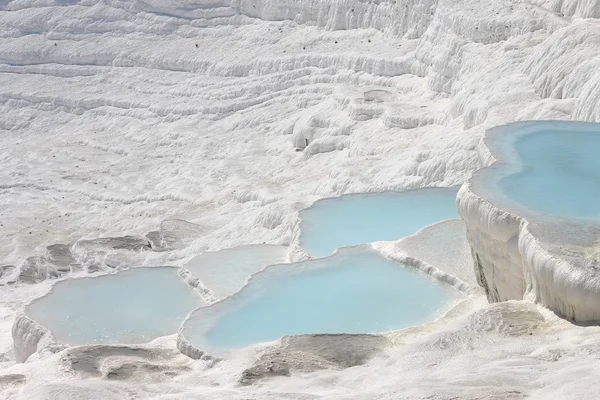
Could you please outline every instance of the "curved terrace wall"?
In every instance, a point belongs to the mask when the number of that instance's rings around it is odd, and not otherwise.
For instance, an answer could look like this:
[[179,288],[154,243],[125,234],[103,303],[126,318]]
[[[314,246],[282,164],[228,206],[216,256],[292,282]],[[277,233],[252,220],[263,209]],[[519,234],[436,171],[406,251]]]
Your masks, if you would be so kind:
[[494,128],[487,132],[480,146],[480,158],[491,165],[476,172],[471,179],[462,186],[457,196],[457,209],[467,228],[467,235],[471,248],[477,281],[484,289],[490,302],[526,299],[543,305],[570,319],[581,321],[600,321],[600,263],[594,256],[597,238],[600,231],[600,221],[593,218],[566,218],[562,216],[547,215],[526,207],[512,200],[496,186],[500,179],[523,170],[527,166],[518,159],[514,146],[515,140],[552,124],[557,129],[566,131],[583,129],[591,134],[600,134],[600,124],[559,121],[537,121],[516,123]]

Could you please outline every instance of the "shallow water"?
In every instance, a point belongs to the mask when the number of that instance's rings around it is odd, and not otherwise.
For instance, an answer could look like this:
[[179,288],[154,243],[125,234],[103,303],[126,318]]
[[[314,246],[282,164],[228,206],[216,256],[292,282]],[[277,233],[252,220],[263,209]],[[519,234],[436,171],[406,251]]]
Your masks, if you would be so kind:
[[426,226],[444,220],[458,217],[456,206],[456,188],[426,188],[402,192],[390,192],[349,195],[318,201],[310,207],[301,211],[301,245],[311,256],[320,257],[332,254],[336,249],[357,244],[388,240],[397,240],[414,233]]
[[200,279],[205,287],[211,290],[215,297],[222,299],[238,291],[254,273],[258,272],[269,265],[282,263],[286,261],[287,255],[287,247],[275,245],[261,244],[236,247],[215,252],[208,252],[194,258],[183,266],[194,276]]
[[518,156],[525,167],[517,173],[507,176],[500,180],[500,187],[506,194],[519,203],[531,209],[558,216],[600,219],[600,208],[597,203],[600,196],[600,158],[598,154],[600,147],[600,125],[596,126],[596,131],[590,130],[591,124],[571,124],[567,129],[565,123],[559,124],[547,121],[537,123],[539,131],[525,135],[517,139],[514,144]]
[[162,336],[176,333],[182,321],[191,310],[204,304],[199,296],[177,276],[177,268],[160,267],[156,268],[137,268],[110,275],[93,278],[69,279],[56,283],[49,294],[31,303],[26,310],[27,316],[51,330],[55,339],[60,342],[72,345],[103,343],[143,343]]
[[471,251],[466,235],[466,228],[462,220],[454,219],[441,222],[425,228],[415,235],[406,238],[396,243],[395,249],[405,254],[409,257],[422,261],[434,267],[443,272],[451,275],[470,285],[477,286],[477,283],[474,272]]
[[233,296],[210,307],[196,310],[184,325],[183,335],[196,347],[215,351],[241,347],[260,342],[272,341],[286,335],[314,333],[368,333],[383,332],[420,324],[433,318],[451,301],[459,294],[450,287],[435,282],[416,271],[383,257],[371,249],[363,246],[343,249],[332,257],[307,262],[271,267],[253,277],[249,285]]

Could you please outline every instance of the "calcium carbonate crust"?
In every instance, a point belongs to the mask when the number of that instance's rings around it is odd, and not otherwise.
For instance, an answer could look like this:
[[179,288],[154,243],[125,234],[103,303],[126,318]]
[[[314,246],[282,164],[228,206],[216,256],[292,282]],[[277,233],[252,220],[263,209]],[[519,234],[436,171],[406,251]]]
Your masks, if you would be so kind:
[[[460,185],[477,166],[473,146],[485,128],[521,119],[573,119],[600,122],[599,22],[600,10],[599,0],[479,0],[363,1],[185,0],[103,1],[0,0],[0,9],[13,11],[2,16],[2,127],[5,131],[2,189],[6,215],[0,257],[17,272],[24,259],[37,252],[40,236],[52,243],[71,243],[93,232],[103,235],[144,234],[165,219],[184,218],[207,227],[191,251],[217,250],[249,243],[248,231],[264,242],[286,242],[295,203],[366,190],[396,190],[431,185]],[[143,383],[96,379],[71,379],[48,358],[1,371],[26,378],[26,382],[9,388],[0,377],[0,391],[10,397],[32,399],[95,397],[106,400],[154,394],[213,399],[290,398],[309,387],[313,397],[378,398],[466,397],[594,399],[599,367],[592,354],[599,340],[596,329],[574,329],[563,334],[499,337],[488,329],[463,328],[455,332],[441,327],[439,335],[420,346],[403,346],[384,363],[338,375],[311,375],[302,380],[275,380],[268,385],[231,390],[231,368],[203,381],[194,375],[157,383],[155,373],[145,374]],[[317,138],[309,146],[320,149],[320,142],[337,137],[348,148],[320,154],[303,162],[289,162],[285,150],[293,141],[270,140],[252,159],[238,157],[254,179],[235,179],[236,168],[223,159],[211,160],[204,151],[220,156],[243,136],[249,139],[266,126],[297,138]],[[374,114],[370,122],[359,121],[351,95],[339,95],[334,83],[404,92],[401,111]],[[521,326],[526,303],[510,301],[484,306],[471,318],[511,330]],[[222,120],[235,111],[240,115],[234,126],[243,130],[224,129],[215,145],[204,150],[196,138],[216,129],[197,121]],[[270,47],[263,45],[268,26],[258,18],[294,21],[278,24],[292,39]],[[63,150],[63,143],[79,143],[90,156],[84,164]],[[274,112],[271,103],[282,101],[305,109],[307,123],[294,112]],[[5,298],[23,297],[22,305],[33,296],[11,286],[2,286]],[[95,179],[64,176],[62,167],[76,164],[81,174]],[[151,265],[164,264],[167,253],[148,252]],[[323,44],[336,40],[358,46],[355,52]],[[421,129],[414,133],[401,131],[416,114]],[[138,181],[141,167],[152,186],[123,184]],[[283,185],[257,189],[256,182],[272,180]],[[333,129],[323,129],[324,122],[347,116]],[[49,234],[39,220],[41,214],[54,222]],[[81,86],[77,81],[98,74],[103,79]],[[360,126],[382,120],[383,130]],[[104,164],[113,166],[104,180],[99,173]],[[199,160],[204,160],[207,174],[197,174]],[[183,147],[194,163],[181,163]],[[12,308],[0,309],[0,317],[13,316]],[[56,155],[56,165],[36,155]],[[176,124],[191,121],[191,134]],[[382,45],[369,51],[367,37]],[[215,36],[203,33],[206,26],[215,26]],[[17,179],[22,168],[27,168],[27,179]],[[6,336],[11,324],[2,324],[0,331]],[[269,113],[282,121],[272,126]],[[301,51],[304,42],[319,44]],[[481,198],[473,206],[489,207]],[[344,27],[375,28],[341,31]],[[417,40],[395,42],[399,36]],[[209,85],[198,96],[200,83]],[[206,52],[193,51],[195,42]],[[395,143],[412,143],[406,150]],[[348,162],[339,154],[355,155]],[[57,209],[54,193],[62,198]],[[222,204],[217,210],[204,204]]]
[[14,346],[15,358],[17,362],[24,362],[33,354],[37,352],[41,355],[44,353],[55,353],[67,347],[57,343],[48,329],[37,323],[28,317],[23,313],[19,313],[16,317],[12,329],[12,334]]
[[177,335],[177,338],[176,342],[178,350],[183,354],[195,360],[201,359],[207,354],[202,350],[192,345],[181,332],[183,325]]
[[[194,345],[186,338],[185,331],[186,324],[190,321],[192,315],[200,309],[211,307],[216,305],[211,304],[207,307],[201,307],[191,311],[186,317],[182,323],[177,333],[176,346],[181,353],[195,360],[204,359],[212,359],[219,358],[214,355],[210,354],[206,350]],[[264,274],[267,269],[275,267],[277,264],[268,266],[260,271],[255,273],[250,276],[244,287],[246,287],[249,283],[258,278],[256,277]],[[235,294],[239,293],[239,291],[223,299],[216,306],[217,306],[223,302],[231,301],[231,299]],[[339,252],[339,248],[331,255],[320,259],[330,258]],[[353,247],[364,246],[366,245],[359,245]],[[299,244],[296,248],[300,248]],[[295,262],[302,262],[300,261],[292,261]]]
[[[457,196],[458,213],[467,226],[467,235],[473,257],[475,274],[479,285],[483,287],[489,301],[496,302],[511,300],[527,300],[547,307],[564,317],[577,321],[600,321],[600,277],[594,268],[587,267],[578,248],[567,248],[560,246],[551,246],[543,242],[531,233],[529,221],[522,217],[503,210],[477,194],[469,180],[460,189]],[[496,161],[482,142],[479,153],[482,163],[492,164]]]
[[[70,347],[69,345],[57,342],[49,329],[38,323],[26,315],[25,311],[21,311],[15,318],[12,328],[13,347],[15,354],[15,360],[18,362],[26,362],[33,354],[37,353],[41,355],[48,353],[55,353]],[[170,267],[166,266],[166,268],[177,268],[177,274],[186,284],[195,289],[201,299],[207,304],[212,304],[218,301],[210,289],[206,288],[202,282],[183,267]],[[32,303],[40,299],[49,295],[53,290],[56,284],[65,280],[56,280],[49,291],[41,296],[33,299],[25,305],[24,310]],[[94,277],[84,276],[71,277],[66,279],[96,279],[100,277],[105,277],[112,274],[102,274]],[[149,268],[147,267],[137,267],[140,268]]]
[[203,284],[201,280],[194,276],[186,269],[181,266],[178,270],[177,275],[189,286],[195,289],[204,302],[208,304],[214,303],[218,301],[213,292]]
[[[379,253],[383,256],[396,262],[404,264],[409,267],[414,268],[436,280],[452,286],[457,290],[468,296],[481,294],[478,289],[468,284],[460,279],[437,268],[423,261],[398,252],[389,246],[396,242],[375,242],[371,244],[361,244],[338,249],[331,255],[319,259],[329,258],[335,256],[341,249],[348,249],[352,247],[363,247],[370,248]],[[192,314],[198,310],[198,308],[188,314],[186,318],[182,323],[177,334],[176,344],[179,351],[183,354],[195,360],[202,359],[215,359],[214,355],[210,354],[205,350],[194,345],[185,337],[185,329],[186,324],[191,318]],[[344,333],[343,336],[348,337],[357,337],[368,336],[374,338],[383,338],[384,334],[348,334]],[[299,335],[287,336],[283,338],[293,338],[305,336],[332,336],[329,334]],[[251,276],[250,280],[255,279],[257,275],[261,274],[266,270],[263,270]],[[281,341],[278,340],[272,343],[278,343]],[[302,262],[300,261],[291,261],[294,262]]]
[[436,280],[452,286],[456,289],[468,295],[477,294],[478,292],[476,288],[469,285],[467,283],[456,277],[446,273],[435,267],[427,263],[415,258],[407,256],[382,252],[386,257],[390,259],[416,269],[430,276]]

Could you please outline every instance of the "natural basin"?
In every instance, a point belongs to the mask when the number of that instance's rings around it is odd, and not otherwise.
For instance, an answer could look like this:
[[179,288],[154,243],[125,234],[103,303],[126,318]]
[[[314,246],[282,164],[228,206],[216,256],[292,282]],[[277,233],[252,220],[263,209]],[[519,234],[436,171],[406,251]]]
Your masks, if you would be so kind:
[[274,340],[286,335],[313,333],[372,333],[389,331],[420,324],[433,318],[458,296],[458,292],[449,286],[439,284],[415,270],[385,258],[366,245],[342,249],[331,257],[299,263],[272,266],[253,276],[247,286],[233,296],[211,306],[195,310],[184,324],[180,334],[192,346],[203,351],[216,352]]
[[177,268],[163,267],[153,268],[135,268],[109,275],[62,280],[56,283],[48,294],[34,301],[26,307],[25,313],[29,318],[50,330],[55,340],[68,345],[131,343],[144,343],[159,337],[176,333],[181,323],[190,311],[205,304],[197,293],[177,276]]
[[378,241],[398,240],[415,233],[424,227],[443,220],[457,218],[456,201],[457,188],[424,188],[402,192],[387,192],[344,195],[340,197],[320,200],[301,212],[301,228],[300,244],[307,253],[315,257],[322,257],[332,254],[337,248]]
[[493,164],[476,172],[457,194],[458,211],[467,226],[467,235],[472,251],[478,283],[483,287],[490,301],[519,300],[524,299],[542,304],[565,317],[580,321],[600,321],[600,207],[598,203],[600,192],[600,159],[597,155],[600,144],[600,124],[570,121],[524,121],[496,127],[487,131],[479,150],[482,161]]

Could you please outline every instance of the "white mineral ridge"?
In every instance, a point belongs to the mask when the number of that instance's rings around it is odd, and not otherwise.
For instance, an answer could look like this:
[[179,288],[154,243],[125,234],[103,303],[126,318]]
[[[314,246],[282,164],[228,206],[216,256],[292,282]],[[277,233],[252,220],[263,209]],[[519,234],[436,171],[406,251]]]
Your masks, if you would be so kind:
[[[240,352],[238,357],[224,362],[194,361],[171,355],[156,359],[103,353],[71,365],[91,365],[90,370],[69,368],[65,353],[32,355],[26,363],[15,364],[11,333],[14,319],[28,301],[48,291],[48,282],[12,284],[32,256],[42,256],[49,244],[70,244],[101,237],[137,236],[161,230],[162,221],[183,220],[197,225],[197,238],[189,244],[176,235],[169,250],[136,254],[135,261],[145,265],[178,265],[203,252],[256,243],[295,245],[298,210],[321,198],[345,193],[459,185],[491,159],[479,159],[476,146],[486,128],[524,119],[575,119],[600,122],[600,11],[597,0],[392,0],[297,0],[0,0],[0,272],[0,398],[33,400],[42,399],[202,398],[206,399],[279,398],[377,399],[402,398],[595,399],[600,388],[599,328],[573,326],[524,301],[489,305],[479,297],[433,328],[422,328],[416,340],[399,335],[397,345],[364,365],[337,371],[297,372],[249,386],[237,386],[238,375],[255,360],[253,352]],[[81,262],[97,257],[94,249],[75,246]],[[151,349],[175,348],[174,337],[148,345]],[[508,290],[521,290],[506,278]],[[117,381],[108,376],[128,377]]]
[[[542,223],[544,217],[537,217],[535,222],[513,213],[509,212],[502,208],[502,201],[495,201],[479,194],[478,185],[470,181],[462,186],[457,195],[457,206],[459,214],[466,225],[468,241],[475,261],[474,270],[478,284],[484,288],[490,301],[520,300],[524,299],[541,304],[567,318],[581,322],[600,321],[600,283],[596,269],[592,264],[593,260],[589,255],[595,246],[586,248],[585,242],[587,238],[582,229],[579,233],[581,245],[564,244],[564,247],[555,244],[544,243],[544,238],[537,238],[530,228],[531,223]],[[482,140],[480,147],[481,158],[496,161]],[[553,236],[541,227],[538,231],[548,238]],[[576,224],[571,230],[578,229]],[[561,227],[565,230],[569,227]]]
[[460,219],[449,219],[423,228],[413,235],[403,238],[396,242],[375,242],[373,247],[387,257],[416,268],[440,281],[444,282],[455,287],[459,290],[468,293],[473,293],[478,289],[479,284],[474,273],[471,251],[467,237],[465,224]]
[[[209,289],[216,300],[221,300],[239,291],[247,282],[250,277],[270,265],[287,263],[287,247],[283,246],[262,244],[256,245],[241,246],[216,252],[209,252],[201,254],[183,265],[180,276],[189,277],[187,282],[193,286],[200,284],[204,287]],[[192,281],[192,277],[198,279],[198,284]]]

